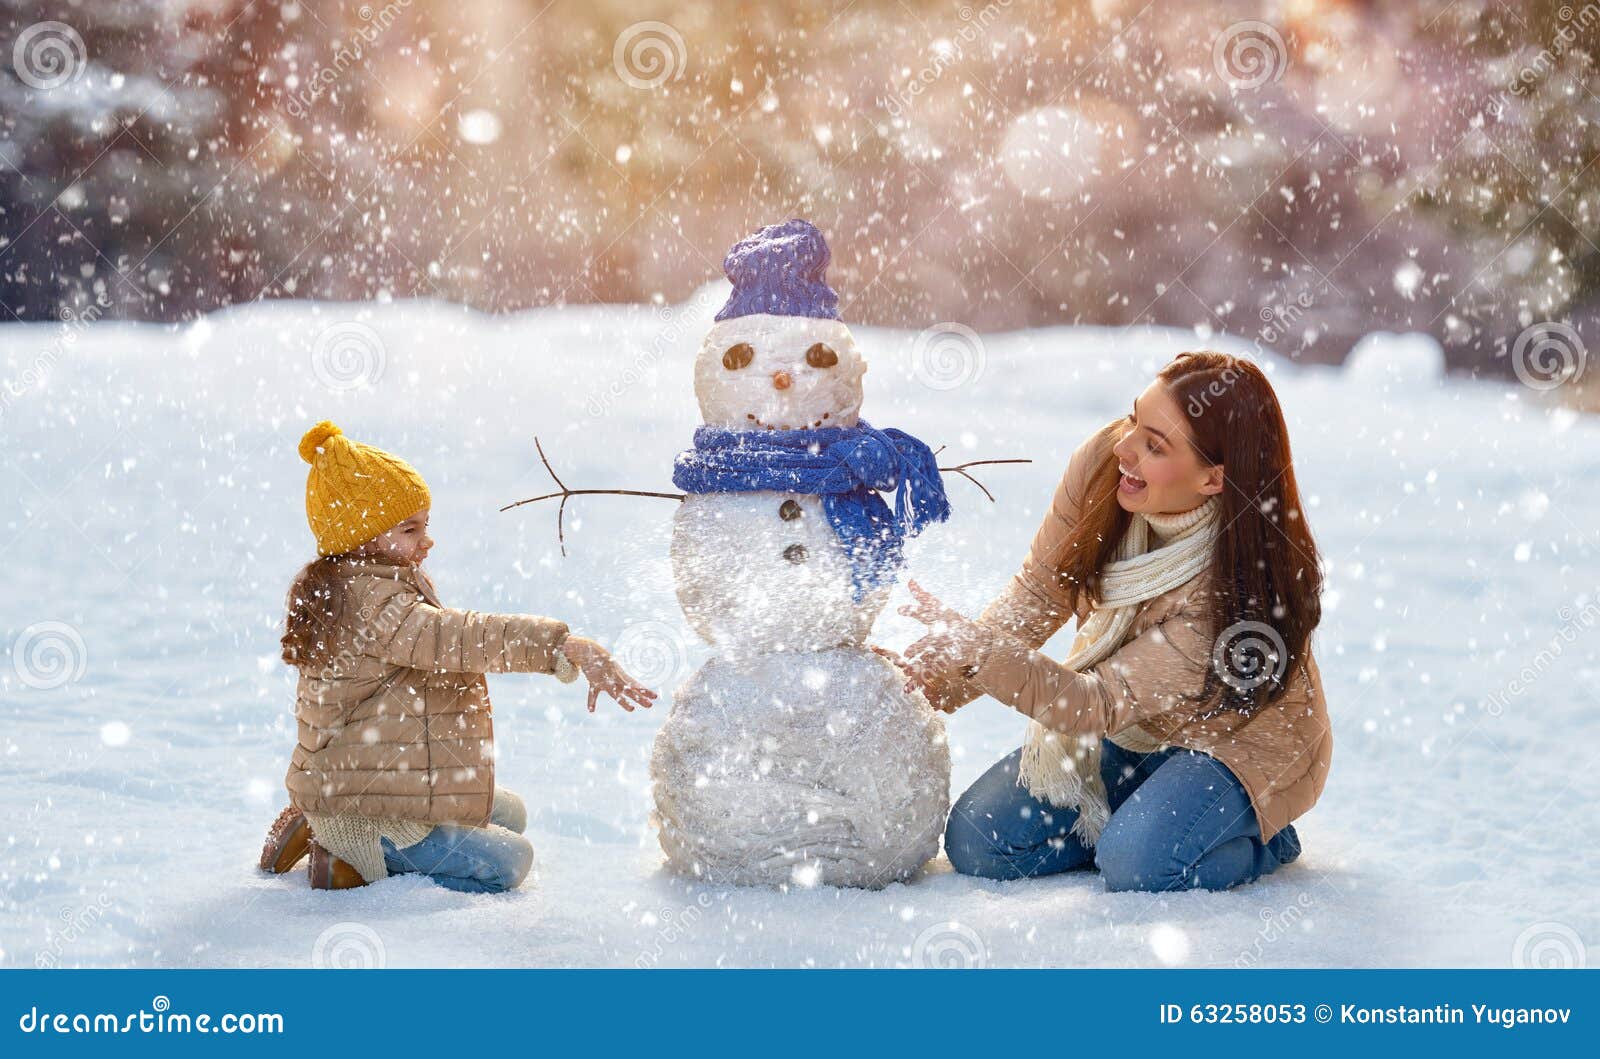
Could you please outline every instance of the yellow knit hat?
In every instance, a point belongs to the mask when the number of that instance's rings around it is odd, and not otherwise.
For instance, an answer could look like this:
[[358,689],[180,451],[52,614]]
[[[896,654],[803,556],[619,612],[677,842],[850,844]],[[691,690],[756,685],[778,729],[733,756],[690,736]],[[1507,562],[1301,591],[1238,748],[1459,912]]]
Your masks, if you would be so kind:
[[392,454],[351,440],[331,421],[322,421],[305,433],[299,444],[299,453],[311,467],[306,484],[306,509],[309,525],[316,539],[320,556],[344,553],[384,533],[431,504],[430,491],[420,475],[410,464]]

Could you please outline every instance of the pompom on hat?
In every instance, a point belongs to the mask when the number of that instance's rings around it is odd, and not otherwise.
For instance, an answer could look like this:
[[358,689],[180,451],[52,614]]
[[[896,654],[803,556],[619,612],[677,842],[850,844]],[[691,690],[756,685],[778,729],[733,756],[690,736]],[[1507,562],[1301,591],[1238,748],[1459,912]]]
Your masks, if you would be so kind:
[[832,256],[820,229],[802,219],[792,219],[782,224],[767,226],[735,244],[725,257],[723,269],[734,288],[725,306],[714,316],[716,321],[757,314],[839,319],[837,294],[826,283],[825,272]]
[[311,466],[306,485],[306,514],[321,556],[342,554],[390,530],[432,503],[431,495],[422,477],[409,463],[385,451],[350,440],[332,421],[322,421],[305,433],[299,443],[299,455]]

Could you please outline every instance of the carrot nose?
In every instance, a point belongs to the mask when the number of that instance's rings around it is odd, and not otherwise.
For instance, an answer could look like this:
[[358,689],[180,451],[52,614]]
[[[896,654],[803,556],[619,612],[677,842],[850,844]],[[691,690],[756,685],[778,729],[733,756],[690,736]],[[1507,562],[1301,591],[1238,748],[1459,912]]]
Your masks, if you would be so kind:
[[788,372],[782,370],[773,373],[772,378],[772,382],[775,389],[780,390],[784,390],[790,387],[792,383],[792,378]]

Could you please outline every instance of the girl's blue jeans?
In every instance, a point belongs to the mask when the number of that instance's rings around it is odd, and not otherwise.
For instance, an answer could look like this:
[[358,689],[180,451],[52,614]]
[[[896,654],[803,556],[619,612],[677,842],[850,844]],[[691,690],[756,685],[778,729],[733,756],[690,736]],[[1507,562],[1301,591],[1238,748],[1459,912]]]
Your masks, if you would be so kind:
[[515,888],[523,881],[533,863],[533,848],[522,834],[527,822],[526,808],[518,795],[497,786],[489,826],[479,828],[446,823],[436,825],[425,840],[399,850],[386,837],[382,842],[387,868],[393,874],[420,873],[449,889],[470,893],[496,893]]
[[946,853],[957,872],[996,879],[1018,879],[1098,866],[1108,890],[1166,891],[1184,889],[1220,890],[1251,882],[1300,856],[1300,843],[1292,825],[1263,842],[1249,795],[1227,766],[1207,754],[1174,747],[1148,756],[1102,741],[1101,771],[1113,813],[1097,844],[1089,848],[1069,831],[1078,814],[1040,801],[1016,782],[1020,748],[996,763],[959,798],[950,815],[945,836]]

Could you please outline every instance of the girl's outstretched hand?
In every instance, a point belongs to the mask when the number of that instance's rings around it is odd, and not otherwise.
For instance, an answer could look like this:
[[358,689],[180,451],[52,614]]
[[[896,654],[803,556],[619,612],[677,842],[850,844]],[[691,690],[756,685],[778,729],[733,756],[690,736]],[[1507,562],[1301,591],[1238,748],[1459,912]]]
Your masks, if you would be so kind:
[[600,692],[604,692],[614,698],[625,711],[632,712],[636,705],[649,709],[658,694],[638,683],[621,668],[602,645],[583,637],[567,636],[560,649],[570,661],[578,667],[590,685],[587,700],[587,710],[594,713]]

